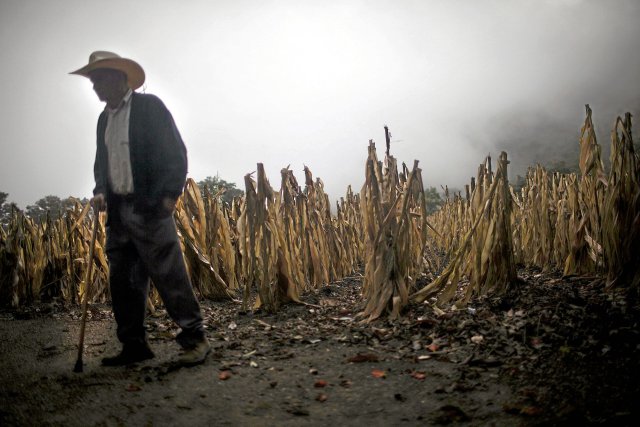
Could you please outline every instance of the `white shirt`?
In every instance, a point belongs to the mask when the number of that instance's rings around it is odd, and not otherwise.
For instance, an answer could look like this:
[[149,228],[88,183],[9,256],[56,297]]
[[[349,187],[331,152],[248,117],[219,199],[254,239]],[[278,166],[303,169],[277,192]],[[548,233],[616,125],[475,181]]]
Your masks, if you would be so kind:
[[129,142],[129,123],[131,107],[132,90],[130,89],[125,95],[119,106],[114,109],[107,107],[105,108],[108,118],[105,133],[105,142],[108,154],[109,176],[109,181],[111,189],[114,193],[121,195],[132,194],[134,190],[130,159]]

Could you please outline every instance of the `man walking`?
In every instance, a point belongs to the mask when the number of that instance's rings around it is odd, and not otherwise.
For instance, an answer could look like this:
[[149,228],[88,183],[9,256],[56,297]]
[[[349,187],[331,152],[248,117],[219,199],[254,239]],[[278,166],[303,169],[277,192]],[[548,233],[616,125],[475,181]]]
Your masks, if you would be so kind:
[[109,280],[118,338],[122,344],[122,351],[116,356],[103,358],[102,364],[106,366],[126,365],[155,357],[146,340],[144,323],[150,278],[157,289],[170,316],[182,328],[176,339],[184,351],[178,360],[183,366],[203,363],[211,348],[204,334],[201,311],[187,274],[173,218],[176,200],[182,194],[187,172],[187,160],[186,149],[170,113],[160,99],[152,95],[133,92],[144,83],[145,73],[141,66],[134,61],[106,51],[96,51],[91,54],[87,65],[71,73],[90,78],[98,98],[107,104],[98,120],[96,157],[94,166],[95,188],[91,204],[98,210],[107,210],[107,238],[106,251],[109,263]]

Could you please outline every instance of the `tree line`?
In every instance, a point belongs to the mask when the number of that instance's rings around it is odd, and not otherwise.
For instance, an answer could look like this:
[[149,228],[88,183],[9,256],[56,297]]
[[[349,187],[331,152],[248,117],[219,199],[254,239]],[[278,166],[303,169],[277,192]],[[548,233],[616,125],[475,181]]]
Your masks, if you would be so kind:
[[[5,192],[0,191],[0,224],[5,227],[15,212],[19,211],[37,222],[41,222],[46,220],[47,216],[51,218],[58,218],[68,209],[73,207],[78,200],[83,204],[89,202],[87,198],[80,199],[72,197],[63,198],[53,195],[46,196],[38,200],[33,204],[26,207],[23,212],[16,204],[8,201],[9,194]],[[230,203],[236,197],[242,196],[244,192],[236,187],[235,183],[226,181],[218,176],[209,176],[197,183],[201,190],[203,197],[207,193],[212,196],[216,196],[226,203]],[[438,210],[443,204],[444,200],[438,191],[435,187],[428,187],[425,191],[428,213],[431,214]]]

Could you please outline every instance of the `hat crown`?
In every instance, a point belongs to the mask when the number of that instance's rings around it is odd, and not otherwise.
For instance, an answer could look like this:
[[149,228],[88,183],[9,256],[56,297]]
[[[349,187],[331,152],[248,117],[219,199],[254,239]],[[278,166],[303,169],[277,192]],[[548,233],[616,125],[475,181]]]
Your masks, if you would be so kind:
[[121,58],[120,56],[115,53],[107,51],[95,51],[93,52],[92,52],[89,58],[89,64],[102,60],[109,59],[116,59]]
[[118,70],[124,72],[127,76],[127,82],[130,88],[134,90],[142,86],[145,80],[145,73],[142,67],[136,62],[128,58],[124,58],[117,54],[109,51],[95,51],[90,54],[88,64],[75,71],[70,73],[90,77],[90,73],[95,70],[101,68]]

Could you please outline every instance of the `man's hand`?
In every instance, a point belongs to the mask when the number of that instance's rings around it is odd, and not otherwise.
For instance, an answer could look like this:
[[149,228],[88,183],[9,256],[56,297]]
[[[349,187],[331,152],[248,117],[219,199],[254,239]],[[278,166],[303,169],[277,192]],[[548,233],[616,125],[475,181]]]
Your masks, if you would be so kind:
[[90,202],[94,209],[98,211],[99,212],[104,211],[106,208],[106,199],[104,195],[105,194],[99,193],[92,198]]
[[176,204],[176,200],[172,198],[168,197],[164,197],[162,200],[162,205],[164,209],[168,212],[169,212],[173,213]]

